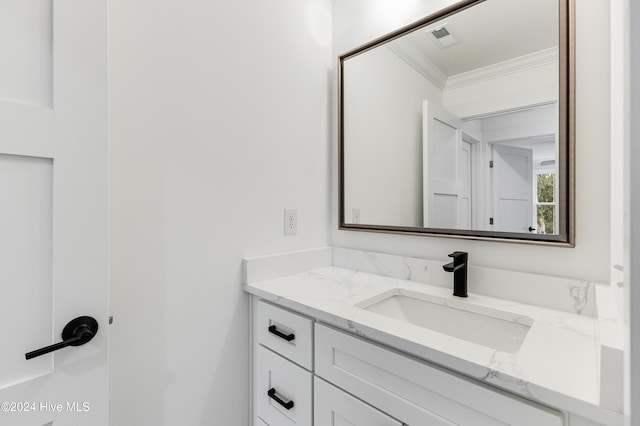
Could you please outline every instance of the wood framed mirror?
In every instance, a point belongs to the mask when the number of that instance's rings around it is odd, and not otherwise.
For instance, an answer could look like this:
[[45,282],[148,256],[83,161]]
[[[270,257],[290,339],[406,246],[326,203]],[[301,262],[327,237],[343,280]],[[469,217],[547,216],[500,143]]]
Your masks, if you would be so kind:
[[342,230],[393,233],[567,246],[574,247],[575,176],[573,0],[465,0],[339,56],[339,225]]

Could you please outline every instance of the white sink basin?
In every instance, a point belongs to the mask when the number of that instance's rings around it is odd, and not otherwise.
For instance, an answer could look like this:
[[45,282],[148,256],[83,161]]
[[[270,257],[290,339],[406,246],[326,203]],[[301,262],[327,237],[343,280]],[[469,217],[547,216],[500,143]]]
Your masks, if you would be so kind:
[[530,318],[515,315],[508,312],[457,302],[455,307],[446,305],[447,300],[407,290],[397,290],[382,297],[378,296],[358,304],[357,307],[397,320],[402,321],[494,349],[509,353],[516,353],[522,344],[533,322]]

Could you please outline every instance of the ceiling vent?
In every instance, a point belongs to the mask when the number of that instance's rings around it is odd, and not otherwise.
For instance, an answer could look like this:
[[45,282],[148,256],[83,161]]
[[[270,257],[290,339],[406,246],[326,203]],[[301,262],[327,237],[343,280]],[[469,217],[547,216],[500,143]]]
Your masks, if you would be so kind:
[[453,33],[450,27],[448,27],[446,23],[444,23],[431,30],[426,31],[433,37],[432,39],[439,48],[444,49],[454,45],[460,43],[460,41]]
[[438,40],[442,38],[450,35],[449,31],[444,27],[442,27],[435,30],[431,31],[431,34]]

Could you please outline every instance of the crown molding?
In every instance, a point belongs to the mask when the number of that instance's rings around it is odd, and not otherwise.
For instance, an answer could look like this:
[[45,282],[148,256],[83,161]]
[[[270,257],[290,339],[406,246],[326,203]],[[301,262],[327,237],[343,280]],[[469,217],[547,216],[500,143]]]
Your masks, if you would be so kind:
[[558,62],[558,57],[559,51],[557,47],[553,47],[536,52],[511,59],[501,62],[449,77],[447,80],[443,90],[449,90],[512,74],[526,70]]
[[401,59],[417,71],[441,90],[444,90],[447,82],[447,76],[441,69],[426,57],[417,47],[407,40],[399,39],[385,45]]
[[448,77],[438,66],[427,58],[417,47],[407,40],[399,39],[385,45],[387,48],[441,90],[446,91],[513,74],[526,70],[558,62],[558,55],[559,51],[557,47],[546,49],[473,70]]

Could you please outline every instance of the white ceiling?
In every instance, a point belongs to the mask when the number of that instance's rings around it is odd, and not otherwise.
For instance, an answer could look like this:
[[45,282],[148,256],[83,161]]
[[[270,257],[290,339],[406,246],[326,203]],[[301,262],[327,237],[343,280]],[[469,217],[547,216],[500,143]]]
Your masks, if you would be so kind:
[[[486,1],[421,29],[417,30],[403,38],[415,46],[448,77],[549,48],[558,46],[558,29],[559,25],[558,0],[486,0]],[[461,42],[444,49],[439,47],[430,31],[439,27],[446,23],[446,28]]]

